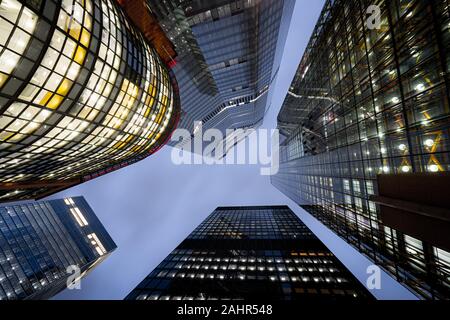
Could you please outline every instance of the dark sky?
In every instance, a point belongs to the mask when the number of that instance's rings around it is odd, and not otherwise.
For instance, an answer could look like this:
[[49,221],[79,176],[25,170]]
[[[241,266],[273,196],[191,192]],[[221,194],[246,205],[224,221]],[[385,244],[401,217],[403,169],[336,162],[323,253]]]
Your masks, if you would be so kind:
[[[288,205],[360,280],[365,284],[367,276],[366,269],[371,263],[352,248],[291,201],[270,184],[269,176],[261,176],[257,165],[185,165],[177,166],[171,163],[171,147],[164,147],[161,151],[143,161],[53,196],[52,198],[81,195],[85,197],[118,246],[117,250],[81,282],[81,290],[66,290],[54,298],[59,299],[122,299],[176,247],[180,242],[218,206],[249,205]],[[263,128],[275,128],[277,115],[325,0],[297,0],[284,52],[279,72],[277,80],[270,93],[273,99],[264,123]],[[414,295],[383,273],[381,290],[371,291],[378,299],[414,299]]]

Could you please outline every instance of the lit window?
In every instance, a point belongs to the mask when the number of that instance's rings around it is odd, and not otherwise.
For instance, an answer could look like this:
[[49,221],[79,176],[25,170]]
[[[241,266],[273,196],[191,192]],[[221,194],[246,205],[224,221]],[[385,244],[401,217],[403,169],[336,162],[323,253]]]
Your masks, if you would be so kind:
[[70,211],[76,220],[79,225],[82,226],[87,226],[88,224],[88,223],[81,211],[76,207],[72,208],[70,208]]
[[344,187],[344,191],[350,192],[350,185],[349,180],[344,179],[343,182]]
[[360,182],[357,180],[353,180],[353,187],[355,192],[360,193],[361,191],[360,186]]
[[373,195],[374,194],[373,181],[369,180],[366,181],[367,192],[369,195]]
[[88,239],[91,239],[91,243],[94,247],[98,254],[101,256],[107,253],[106,249],[104,247],[99,239],[95,233],[88,234]]

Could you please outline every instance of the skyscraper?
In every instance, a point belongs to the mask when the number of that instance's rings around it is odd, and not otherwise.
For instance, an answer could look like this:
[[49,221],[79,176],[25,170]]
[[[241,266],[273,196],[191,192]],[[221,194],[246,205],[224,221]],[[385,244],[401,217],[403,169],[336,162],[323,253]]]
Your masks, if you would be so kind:
[[116,247],[114,242],[85,200],[81,197],[56,200],[11,204],[0,206],[0,300],[33,299],[47,299],[66,288],[69,280],[78,279],[86,274],[105,259]]
[[[254,128],[261,124],[268,105],[268,91],[278,71],[275,56],[279,35],[282,40],[287,30],[280,30],[281,18],[290,20],[295,0],[243,0],[185,1],[179,0],[147,1],[148,7],[158,20],[160,25],[174,44],[177,56],[174,62],[173,70],[179,84],[182,112],[179,128],[187,129],[193,138],[201,129],[218,128],[224,136],[227,129],[247,129]],[[216,144],[217,154],[222,154],[219,140]],[[244,136],[233,135],[228,138],[239,140]],[[176,141],[170,145],[177,145]]]
[[448,201],[450,158],[449,84],[450,14],[448,1],[340,1],[327,1],[278,116],[278,126],[285,139],[281,142],[280,172],[272,178],[272,183],[279,189],[352,245],[421,297],[431,299],[450,298],[450,214]]
[[179,115],[179,100],[175,79],[152,46],[128,19],[114,0],[38,0],[32,1],[2,0],[0,7],[0,201],[40,198],[143,159],[157,150],[166,142],[177,123]]
[[155,300],[232,299],[270,299],[283,300],[300,299],[304,300],[313,299],[372,299],[371,295],[287,206],[262,206],[258,207],[219,207],[202,223],[153,271],[125,298],[132,300]]

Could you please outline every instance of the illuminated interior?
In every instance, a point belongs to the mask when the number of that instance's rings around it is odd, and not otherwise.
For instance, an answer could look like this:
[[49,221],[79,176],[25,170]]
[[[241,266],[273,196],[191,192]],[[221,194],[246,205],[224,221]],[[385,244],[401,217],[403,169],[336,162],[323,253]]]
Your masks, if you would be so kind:
[[107,253],[107,251],[95,233],[92,233],[87,236],[90,241],[91,245],[95,248],[96,252],[101,256],[102,256]]
[[219,207],[210,215],[137,286],[125,299],[142,300],[242,300],[262,297],[273,300],[305,300],[311,295],[325,299],[338,297],[352,299],[365,296],[365,292],[356,283],[350,274],[329,250],[325,248],[322,244],[288,207],[267,206],[269,207]]
[[363,22],[363,14],[349,1],[337,2],[327,1],[318,23],[278,117],[278,128],[288,135],[282,146],[280,173],[272,178],[273,184],[319,219],[362,253],[381,264],[399,280],[405,283],[423,298],[448,296],[450,273],[449,252],[385,226],[379,216],[379,206],[372,201],[372,196],[377,195],[377,175],[392,174],[438,173],[450,171],[450,143],[448,77],[450,18],[450,4],[448,0],[436,2],[395,0],[390,2],[378,0],[370,4],[379,5],[382,11],[380,28],[369,30]]
[[0,248],[0,300],[21,300],[26,299],[41,300],[48,299],[66,288],[68,284],[81,279],[85,274],[103,261],[117,247],[86,201],[80,197],[42,201],[26,201],[5,205],[0,205],[0,240],[2,244]]
[[[173,129],[175,107],[173,89],[168,72],[155,51],[126,19],[113,0],[94,1],[90,0],[63,0],[61,6],[56,4],[56,12],[53,16],[36,14],[38,8],[28,7],[16,0],[5,0],[0,3],[0,96],[2,100],[0,112],[0,151],[4,153],[0,158],[0,183],[57,180],[74,178],[102,170],[109,166],[145,156],[162,144],[167,132]],[[19,189],[0,192],[0,200],[29,195],[30,191]],[[40,1],[43,7],[54,0]]]

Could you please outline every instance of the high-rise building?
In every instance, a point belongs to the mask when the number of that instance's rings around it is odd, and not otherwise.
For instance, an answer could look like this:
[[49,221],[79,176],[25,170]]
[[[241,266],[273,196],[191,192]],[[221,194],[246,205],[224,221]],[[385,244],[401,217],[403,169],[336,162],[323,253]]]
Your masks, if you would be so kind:
[[[295,1],[289,0],[216,0],[210,1],[186,0],[147,0],[148,8],[157,18],[162,28],[174,44],[177,56],[174,62],[173,71],[179,83],[182,112],[179,128],[188,129],[192,138],[203,130],[211,128],[219,129],[225,137],[226,129],[248,129],[257,127],[261,124],[268,105],[268,91],[278,71],[275,59],[278,39],[285,40],[287,29],[279,30],[282,19],[290,20]],[[230,145],[246,136],[245,132],[228,135]],[[226,152],[219,146],[223,140],[217,141],[214,153],[217,157]],[[175,140],[170,145],[178,145]]]
[[48,299],[85,275],[105,259],[117,247],[84,198],[79,197],[56,200],[33,202],[19,202],[0,206],[0,300],[35,299]]
[[219,207],[202,223],[154,270],[125,298],[132,300],[154,300],[233,299],[274,299],[278,300],[313,299],[335,300],[344,299],[373,299],[371,295],[325,246],[301,221],[287,206],[258,206],[254,207]]
[[167,141],[178,120],[179,114],[179,99],[175,79],[150,43],[128,19],[115,0],[35,0],[31,1],[3,0],[0,4],[0,201],[40,198],[143,159],[157,150]]
[[280,171],[271,179],[274,185],[353,246],[383,268],[420,297],[431,299],[450,298],[450,204],[448,199],[450,159],[449,63],[450,55],[450,1],[391,1],[339,0],[327,1],[278,116],[278,127],[284,136],[280,149]]

